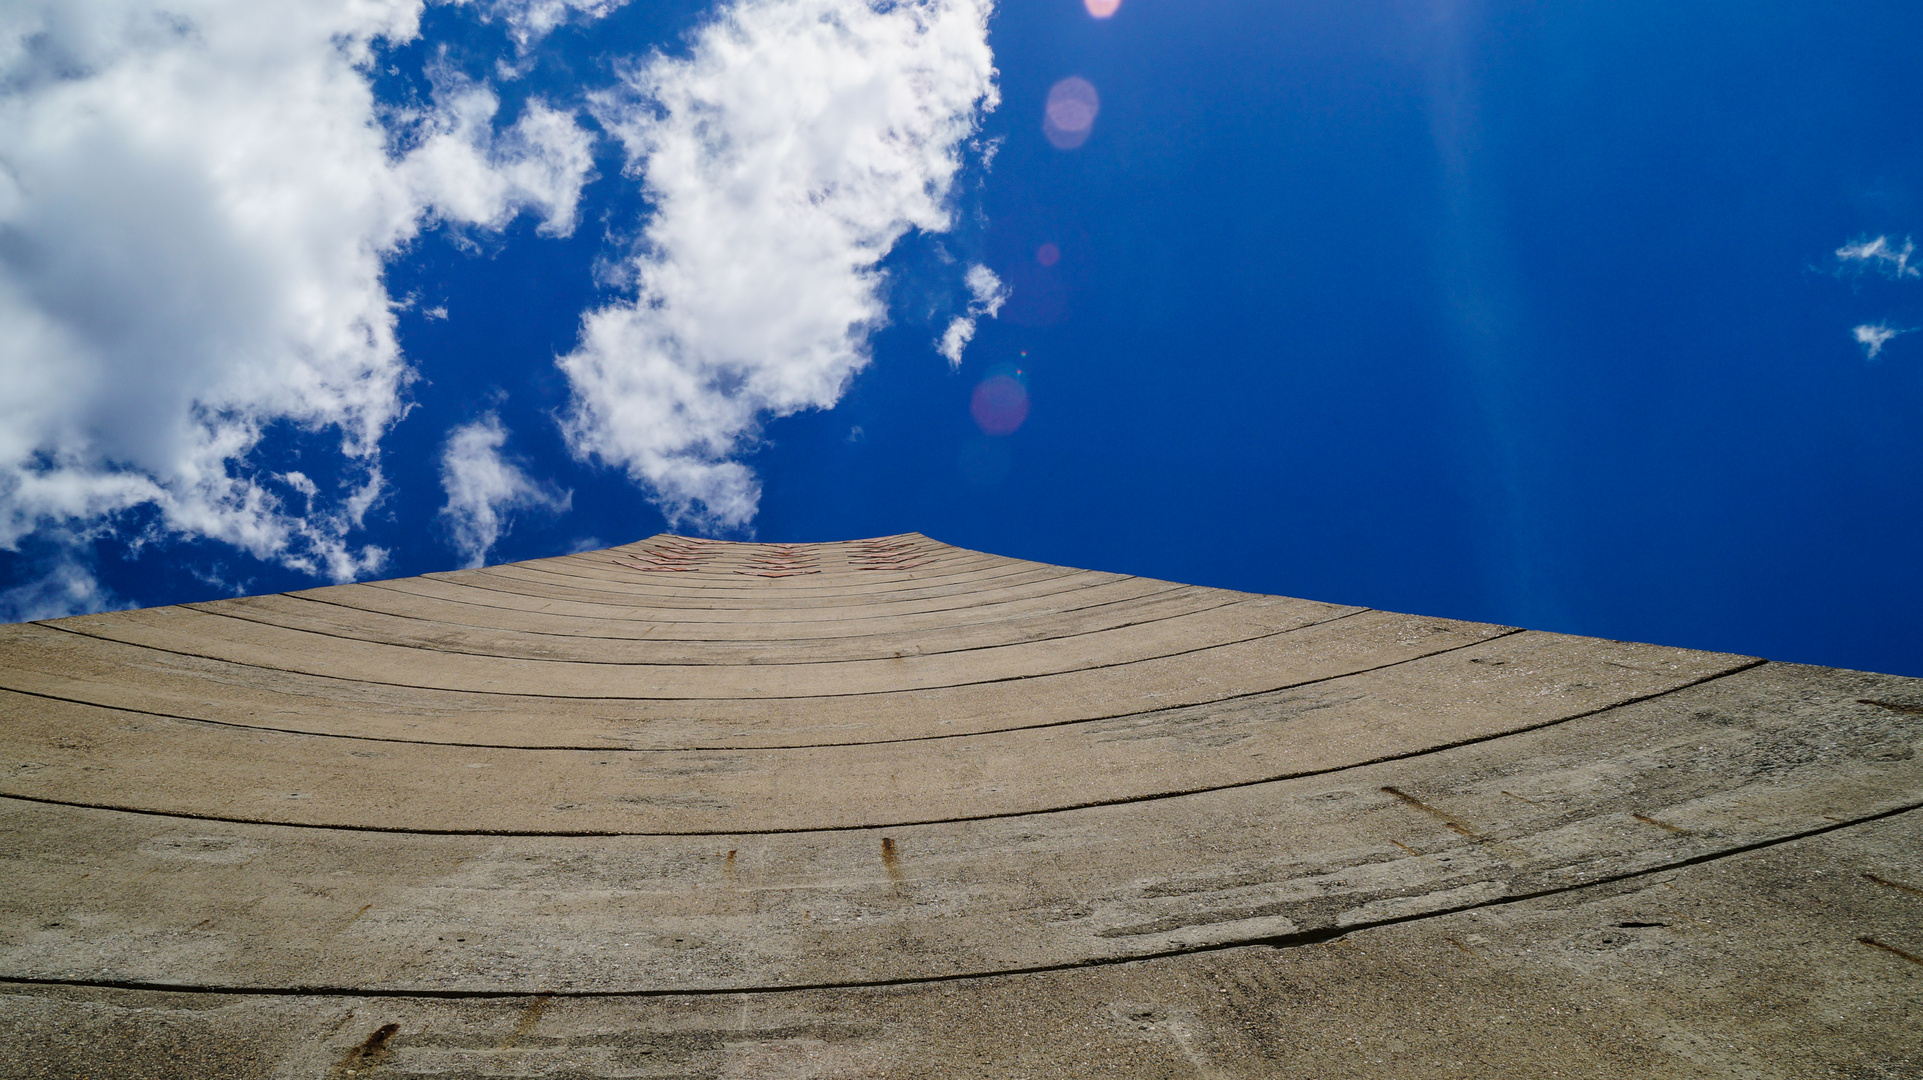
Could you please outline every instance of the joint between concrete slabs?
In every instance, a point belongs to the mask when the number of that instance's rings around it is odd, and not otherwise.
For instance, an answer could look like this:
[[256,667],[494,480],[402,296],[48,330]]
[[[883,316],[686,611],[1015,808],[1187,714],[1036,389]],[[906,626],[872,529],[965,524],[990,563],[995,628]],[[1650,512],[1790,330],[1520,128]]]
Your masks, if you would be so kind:
[[995,979],[1129,965],[1248,948],[1293,949],[1327,943],[1370,931],[1559,896],[1569,896],[1741,856],[1923,810],[1922,800],[1847,821],[1818,827],[1577,884],[1527,892],[1427,911],[1293,934],[1256,937],[1106,958],[1091,958],[1055,964],[871,981],[823,982],[732,987],[580,991],[519,988],[503,991],[363,988],[328,986],[221,986],[131,981],[0,976],[0,985],[88,988],[205,995],[300,997],[352,997],[451,1000],[491,1000],[539,997],[567,999],[708,998],[741,995],[759,996],[829,990],[878,989],[986,981]]

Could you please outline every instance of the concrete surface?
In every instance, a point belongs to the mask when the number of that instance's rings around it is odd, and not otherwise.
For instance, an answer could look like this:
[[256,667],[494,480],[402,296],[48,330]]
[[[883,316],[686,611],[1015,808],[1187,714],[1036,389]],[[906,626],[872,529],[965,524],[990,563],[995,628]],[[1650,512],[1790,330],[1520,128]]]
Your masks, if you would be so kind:
[[0,627],[0,1077],[1602,1076],[1923,1078],[1923,681],[1473,624],[1051,567],[961,550],[915,535],[792,547],[657,537],[610,550],[452,574]]

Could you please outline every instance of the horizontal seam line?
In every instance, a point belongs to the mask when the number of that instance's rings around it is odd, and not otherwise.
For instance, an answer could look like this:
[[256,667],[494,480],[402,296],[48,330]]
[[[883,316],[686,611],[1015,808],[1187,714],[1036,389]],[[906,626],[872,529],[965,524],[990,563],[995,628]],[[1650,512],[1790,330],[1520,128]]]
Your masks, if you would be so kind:
[[[444,578],[423,577],[354,583],[387,592],[499,610],[524,611],[527,607],[496,604],[484,604],[395,588],[393,581],[424,580],[497,597],[518,597],[523,599],[618,609],[646,607],[639,597],[636,603],[618,604],[559,597],[549,597],[490,589]],[[1029,594],[1009,600],[995,601],[991,604],[967,604],[902,613],[909,615],[933,614],[1043,599],[1130,580],[1149,580],[1130,575],[1114,575],[1108,580]],[[681,609],[670,608],[657,610],[768,612],[766,607],[716,607],[695,602]],[[795,624],[813,622],[850,622],[885,619],[895,616],[884,614],[858,616],[853,618],[792,620]],[[895,600],[888,603],[909,604],[929,600],[941,600],[972,595],[964,589],[938,596]],[[672,598],[699,601],[697,594]],[[885,605],[881,604],[855,604],[847,607],[855,608]],[[583,618],[614,618],[610,616],[579,616]]]
[[1327,775],[1435,754],[1563,724],[1619,708],[1625,708],[1749,670],[1769,662],[1760,659],[1741,666],[1699,678],[1679,686],[1546,721],[1433,746],[1338,765],[1222,784],[1089,801],[1036,809],[1003,811],[943,818],[805,827],[748,829],[705,829],[641,832],[610,830],[498,830],[405,828],[397,826],[301,823],[122,807],[3,793],[0,798],[97,810],[173,818],[304,829],[419,835],[533,837],[585,837],[752,836],[855,832],[1031,817],[1189,797]]
[[[855,742],[778,744],[752,746],[608,747],[566,745],[462,743],[325,732],[247,724],[102,703],[2,685],[0,691],[113,711],[247,730],[317,738],[335,738],[395,744],[513,750],[564,750],[597,753],[696,753],[851,747],[948,740],[1152,716],[1172,710],[1202,708],[1366,674],[1468,648],[1527,631],[1512,631],[1446,649],[1350,671],[1198,702],[1178,703],[1139,711],[968,732],[957,732]],[[1320,623],[1308,624],[1298,630],[1366,613],[1369,608]],[[784,700],[780,699],[728,699],[733,700]]]
[[[916,630],[899,630],[891,632],[871,631],[865,633],[791,638],[664,638],[566,634],[535,630],[516,630],[476,623],[465,623],[388,611],[288,592],[271,595],[293,600],[338,608],[342,610],[429,623],[440,626],[523,634],[569,640],[614,641],[643,641],[651,643],[736,644],[773,645],[781,647],[805,643],[899,636],[921,632]],[[1162,598],[1192,587],[1180,585],[1139,596],[1119,598],[1073,608],[1060,608],[1037,614],[1038,619],[1094,610],[1115,605]],[[670,626],[771,625],[766,623],[649,619],[614,620],[587,616],[572,617],[552,616],[556,618],[592,619],[596,621],[628,623],[641,622]],[[968,623],[946,623],[930,630],[969,629],[1015,622],[1011,616]],[[525,612],[531,615],[545,614],[538,612]]]
[[[1284,630],[1193,649],[1138,659],[1051,672],[1016,675],[965,682],[840,693],[766,696],[649,697],[642,695],[569,695],[426,685],[372,680],[253,664],[210,655],[176,650],[89,633],[50,623],[34,624],[79,637],[175,656],[183,656],[261,671],[363,685],[438,692],[573,701],[783,701],[873,697],[906,693],[925,693],[1079,674],[1160,661],[1272,638],[1367,612],[1374,609],[1362,610]],[[772,671],[782,665],[739,665],[740,670]],[[886,663],[883,659],[852,663]],[[670,665],[626,665],[634,667],[663,666]]]
[[[929,567],[933,557],[912,568],[833,568],[802,564],[786,567],[739,562],[705,566],[673,566],[652,570],[620,563],[611,564],[636,574],[667,572],[696,574],[685,581],[713,580],[745,593],[779,592],[789,596],[828,595],[875,595],[886,591],[880,587],[895,584],[911,584],[920,588],[930,588],[990,569],[993,563],[972,567]],[[514,568],[524,573],[541,574],[556,579],[554,586],[598,592],[610,591],[606,586],[675,587],[673,583],[645,578],[603,577],[565,573],[520,562],[496,565]],[[848,581],[797,582],[779,586],[742,586],[730,579],[737,575],[800,576],[801,570]],[[531,584],[547,584],[504,575],[488,575],[501,579]],[[912,577],[913,571],[926,569],[948,572]],[[852,584],[871,591],[848,593],[842,588]],[[612,558],[645,559],[647,555],[625,555]],[[488,571],[498,567],[479,567],[474,571]],[[1009,574],[985,578],[990,581]],[[577,586],[570,582],[588,583]]]
[[[1368,667],[1203,701],[1171,704],[1137,711],[1000,728],[852,742],[742,745],[700,745],[680,747],[606,747],[560,744],[496,744],[437,741],[325,732],[247,724],[102,703],[2,685],[0,691],[113,711],[247,730],[317,738],[336,738],[370,742],[479,749],[573,751],[588,753],[709,753],[857,747],[951,740],[1149,717],[1176,710],[1200,709],[1368,674],[1425,660],[1529,631],[1514,628],[1507,632],[1453,647]],[[1367,609],[1296,629],[1305,629],[1372,611]]]
[[[970,587],[986,582],[995,582],[1030,574],[1043,574],[1044,570],[1040,568],[995,575],[967,581],[910,580],[905,582],[877,582],[876,585],[913,584],[911,589],[878,589],[869,593],[834,593],[830,596],[861,596],[888,597],[894,594],[939,589],[953,589],[960,592],[973,591]],[[466,573],[483,577],[490,581],[509,582],[544,588],[567,589],[610,596],[626,596],[618,590],[577,588],[573,586],[523,580],[510,576],[475,570],[418,575],[431,580],[448,581],[454,573]],[[741,595],[726,599],[766,600],[773,589],[733,589]],[[564,597],[548,597],[511,589],[496,589],[470,584],[474,588],[499,594],[549,599],[571,599]],[[1081,574],[1094,574],[1103,572],[1050,567],[1064,572],[1044,575],[1040,580],[1057,580]],[[795,599],[826,599],[794,595],[805,590],[802,586],[794,586],[782,590]],[[850,607],[860,607],[897,601],[878,599],[843,605]],[[621,606],[610,602],[594,600],[578,600],[574,602]],[[657,588],[675,588],[674,582],[664,582]]]
[[1590,890],[1740,856],[1850,828],[1858,827],[1923,809],[1923,802],[1913,802],[1846,822],[1830,824],[1574,884],[1548,888],[1435,910],[1292,934],[1264,936],[1114,957],[1103,957],[1007,969],[884,979],[749,987],[612,990],[481,990],[375,989],[336,987],[220,987],[203,984],[174,984],[136,980],[92,980],[0,975],[0,983],[245,996],[426,998],[435,999],[493,999],[543,997],[578,999],[615,998],[710,997],[745,994],[766,995],[829,990],[877,989],[1015,977],[1132,964],[1246,948],[1291,949],[1326,943],[1357,933]]
[[[469,569],[487,571],[503,566],[514,566],[569,579],[602,582],[627,580],[600,578],[548,569],[550,564],[598,566],[597,558],[686,557],[692,553],[662,550],[677,541],[687,543],[690,539],[663,533],[606,548]],[[797,553],[799,557],[818,557],[828,554],[857,558],[870,557],[870,553],[858,550],[858,545],[896,539],[909,544],[916,541],[902,539],[912,534],[902,536],[843,541],[804,542],[788,545],[754,541],[716,541],[701,539],[694,541],[702,545],[715,545],[700,553],[705,556],[721,556],[735,563],[746,565],[746,560],[785,557],[779,552],[771,552],[764,549],[809,547],[835,550],[816,553]],[[1034,562],[956,547],[931,538],[921,537],[933,550],[911,552],[916,558],[954,562],[973,558],[988,566],[1011,562]],[[652,548],[644,546],[652,543],[659,546]]]
[[[711,568],[706,566],[674,567],[678,572],[713,573],[718,578],[738,570],[779,572],[791,569],[812,569],[825,575],[830,573],[877,585],[889,584],[889,579],[859,575],[895,573],[906,575],[940,561],[949,564],[932,568],[946,573],[931,574],[921,578],[910,576],[892,579],[896,581],[932,581],[960,576],[996,566],[1002,559],[979,561],[967,568],[956,565],[967,559],[939,553],[927,553],[901,557],[903,562],[910,557],[922,560],[913,568],[824,567],[797,562],[793,567],[758,565],[740,559]],[[526,572],[539,573],[566,580],[607,584],[642,584],[648,580],[622,577],[597,577],[583,573],[568,573],[542,565],[547,560],[528,560],[521,562],[495,565],[517,567]],[[667,554],[655,551],[613,553],[611,549],[603,549],[612,565],[638,573],[650,571],[610,561],[622,558],[638,560]],[[784,587],[784,591],[802,592],[823,591],[829,587],[824,583],[798,583]],[[599,569],[599,564],[584,559],[583,567]],[[497,567],[475,567],[474,570],[491,570]],[[865,556],[848,556],[853,559]]]
[[[1247,601],[1230,600],[1208,608],[1054,636],[892,656],[861,656],[819,660],[783,660],[774,663],[635,661],[526,656],[415,644],[301,628],[223,611],[210,611],[203,607],[182,605],[179,609],[258,626],[264,626],[295,634],[308,634],[327,639],[427,652],[439,655],[456,655],[539,663],[569,663],[630,668],[687,667],[738,669],[872,662],[957,655],[997,648],[1020,648],[1154,625],[1163,622],[1218,611]],[[566,635],[544,635],[565,640],[622,642],[655,645],[679,643],[682,639],[611,638],[585,638]],[[766,646],[753,643],[744,645],[744,649]],[[497,630],[507,635],[518,631]]]

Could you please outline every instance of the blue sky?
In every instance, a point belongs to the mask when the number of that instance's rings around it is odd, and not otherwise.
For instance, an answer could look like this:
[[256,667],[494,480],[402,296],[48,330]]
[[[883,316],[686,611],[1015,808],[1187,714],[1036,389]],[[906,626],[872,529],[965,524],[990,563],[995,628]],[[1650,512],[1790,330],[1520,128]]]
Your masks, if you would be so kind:
[[958,545],[1053,562],[1415,612],[1923,675],[1923,256],[1923,100],[1908,89],[1923,36],[1923,8],[1905,2],[1129,0],[1099,19],[1078,0],[735,1],[497,0],[462,3],[20,0],[0,23],[0,614],[15,618],[200,599],[548,555],[676,531],[787,542],[919,531]]

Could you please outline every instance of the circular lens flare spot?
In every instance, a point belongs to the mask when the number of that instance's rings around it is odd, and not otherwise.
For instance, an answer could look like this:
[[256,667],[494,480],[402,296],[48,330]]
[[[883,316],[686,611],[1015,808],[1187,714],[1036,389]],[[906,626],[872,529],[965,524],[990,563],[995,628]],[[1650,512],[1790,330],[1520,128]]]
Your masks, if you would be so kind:
[[1093,85],[1079,77],[1071,76],[1055,84],[1048,95],[1043,126],[1044,134],[1053,145],[1060,149],[1074,149],[1083,144],[1091,134],[1093,124],[1099,111],[1099,97]]
[[1040,245],[1035,254],[1035,262],[1044,267],[1052,267],[1061,259],[1061,252],[1057,244],[1050,242]]
[[1017,377],[1007,374],[995,374],[983,380],[974,390],[970,406],[971,415],[984,434],[995,436],[1009,436],[1020,427],[1028,416],[1030,404],[1026,388]]
[[1121,0],[1084,0],[1085,6],[1090,15],[1096,18],[1107,18],[1115,14],[1121,4]]

